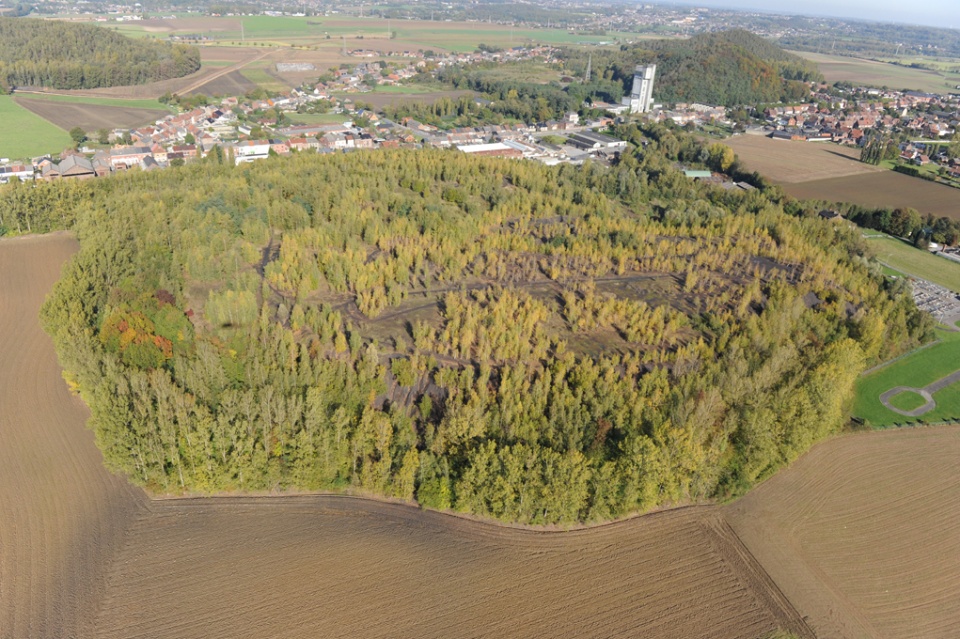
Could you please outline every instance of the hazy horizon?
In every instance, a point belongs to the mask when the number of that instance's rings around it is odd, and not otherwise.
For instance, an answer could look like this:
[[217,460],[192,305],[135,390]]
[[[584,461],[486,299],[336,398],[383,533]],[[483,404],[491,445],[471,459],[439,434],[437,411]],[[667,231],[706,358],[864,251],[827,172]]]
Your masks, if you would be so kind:
[[781,0],[670,0],[669,4],[675,4],[718,9],[753,10],[768,13],[858,19],[880,22],[902,23],[955,29],[960,28],[960,5],[956,4],[956,0],[924,0],[919,9],[916,5],[890,0],[847,0],[841,3],[828,0],[810,0],[800,3]]

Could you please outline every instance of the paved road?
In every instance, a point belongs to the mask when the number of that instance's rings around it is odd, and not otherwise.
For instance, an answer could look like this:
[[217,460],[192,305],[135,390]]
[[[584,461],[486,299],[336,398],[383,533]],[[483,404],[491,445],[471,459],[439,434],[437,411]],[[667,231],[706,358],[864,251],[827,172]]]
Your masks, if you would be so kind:
[[[932,396],[940,390],[956,382],[960,381],[960,370],[938,380],[921,389],[905,386],[897,386],[881,394],[880,399],[884,406],[893,411],[899,414],[910,417],[917,417],[927,413],[936,407],[936,403]],[[894,396],[904,391],[909,391],[919,394],[926,400],[925,404],[915,409],[907,411],[899,409],[892,405],[889,400]]]

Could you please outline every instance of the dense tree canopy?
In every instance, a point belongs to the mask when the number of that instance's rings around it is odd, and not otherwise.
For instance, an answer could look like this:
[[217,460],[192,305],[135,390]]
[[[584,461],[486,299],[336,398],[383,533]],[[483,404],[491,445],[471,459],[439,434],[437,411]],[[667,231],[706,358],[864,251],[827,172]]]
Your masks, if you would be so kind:
[[0,18],[0,85],[45,87],[63,89],[94,88],[138,84],[184,76],[201,68],[199,49],[194,46],[167,43],[149,39],[131,39],[103,27],[51,20]]
[[656,507],[736,494],[842,426],[855,379],[866,364],[915,345],[930,328],[907,295],[890,292],[854,230],[782,211],[775,194],[737,193],[689,181],[652,141],[614,166],[546,167],[534,162],[477,158],[451,151],[400,151],[328,156],[302,154],[235,168],[214,160],[160,172],[131,173],[94,182],[9,186],[0,191],[0,209],[19,221],[29,214],[34,230],[71,226],[82,244],[41,313],[71,383],[91,407],[93,427],[107,463],[148,488],[161,492],[346,488],[519,522],[542,523],[602,520]]
[[[731,30],[724,32],[701,34],[688,39],[674,39],[645,41],[610,51],[590,51],[594,73],[606,79],[618,80],[629,92],[636,64],[656,63],[657,71],[654,87],[654,99],[665,102],[698,102],[725,106],[804,100],[810,92],[804,82],[821,78],[814,64],[784,51],[771,42],[743,30]],[[565,54],[569,67],[579,74],[586,67],[588,52],[570,48]]]

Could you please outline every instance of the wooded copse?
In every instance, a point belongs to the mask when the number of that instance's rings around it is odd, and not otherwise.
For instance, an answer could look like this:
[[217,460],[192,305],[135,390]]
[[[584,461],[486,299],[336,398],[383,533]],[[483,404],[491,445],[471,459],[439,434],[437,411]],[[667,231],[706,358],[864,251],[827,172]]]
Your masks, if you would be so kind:
[[13,184],[0,191],[0,209],[17,216],[32,210],[34,230],[73,227],[82,245],[42,310],[43,325],[53,337],[68,381],[92,409],[91,423],[108,466],[160,493],[340,489],[418,501],[421,505],[534,524],[605,520],[648,509],[738,494],[843,426],[854,381],[866,365],[905,351],[928,337],[930,321],[900,289],[889,289],[856,230],[783,211],[776,192],[731,192],[687,180],[653,143],[627,153],[616,166],[547,167],[533,162],[470,157],[453,151],[404,150],[324,156],[302,154],[236,167],[210,159],[180,168],[80,183]]
[[752,105],[784,101],[803,101],[809,94],[808,81],[823,80],[815,64],[782,50],[775,44],[744,30],[734,29],[720,32],[700,34],[687,39],[648,40],[614,49],[589,50],[569,48],[564,51],[565,64],[572,73],[582,78],[589,60],[594,77],[604,81],[617,81],[628,91],[631,85],[636,64],[657,64],[654,93],[655,100],[669,103],[694,102],[725,106]]
[[195,72],[200,68],[200,53],[196,46],[163,42],[148,38],[131,39],[104,27],[53,20],[0,17],[0,89],[19,86],[44,87],[62,89],[83,89],[140,84],[179,77]]

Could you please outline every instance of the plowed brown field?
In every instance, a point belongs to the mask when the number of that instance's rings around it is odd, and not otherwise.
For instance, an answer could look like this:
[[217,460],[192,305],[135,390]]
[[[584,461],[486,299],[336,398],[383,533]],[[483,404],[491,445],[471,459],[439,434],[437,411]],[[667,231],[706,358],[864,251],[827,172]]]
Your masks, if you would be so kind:
[[179,637],[695,637],[756,639],[781,628],[812,638],[804,613],[824,637],[944,637],[959,625],[960,481],[954,473],[960,438],[959,428],[844,437],[817,447],[794,466],[733,506],[677,509],[593,528],[561,532],[518,529],[419,510],[407,505],[336,496],[241,497],[155,501],[104,470],[91,433],[83,427],[87,409],[66,391],[49,341],[35,319],[41,302],[76,243],[65,235],[0,241],[0,637]]
[[960,426],[877,432],[845,436],[815,447],[795,465],[752,492],[728,509],[728,519],[741,538],[798,609],[809,616],[819,637],[957,638],[960,622]]
[[921,213],[960,219],[960,189],[931,182],[860,162],[860,149],[822,142],[783,141],[757,135],[740,135],[725,141],[737,154],[748,170],[756,171],[780,185],[787,194],[799,199],[813,199],[831,202],[851,202],[862,206],[879,208],[912,207]]
[[92,134],[99,129],[130,128],[152,123],[170,113],[166,110],[119,107],[111,106],[53,101],[46,99],[24,98],[15,98],[15,102],[64,130],[69,130],[76,126]]
[[83,427],[88,412],[82,403],[67,392],[49,338],[41,330],[36,316],[45,295],[60,274],[61,265],[76,249],[76,242],[65,235],[0,241],[0,637],[7,639],[62,637],[88,632],[102,594],[105,565],[121,545],[128,524],[146,499],[142,492],[107,472],[91,432]]

